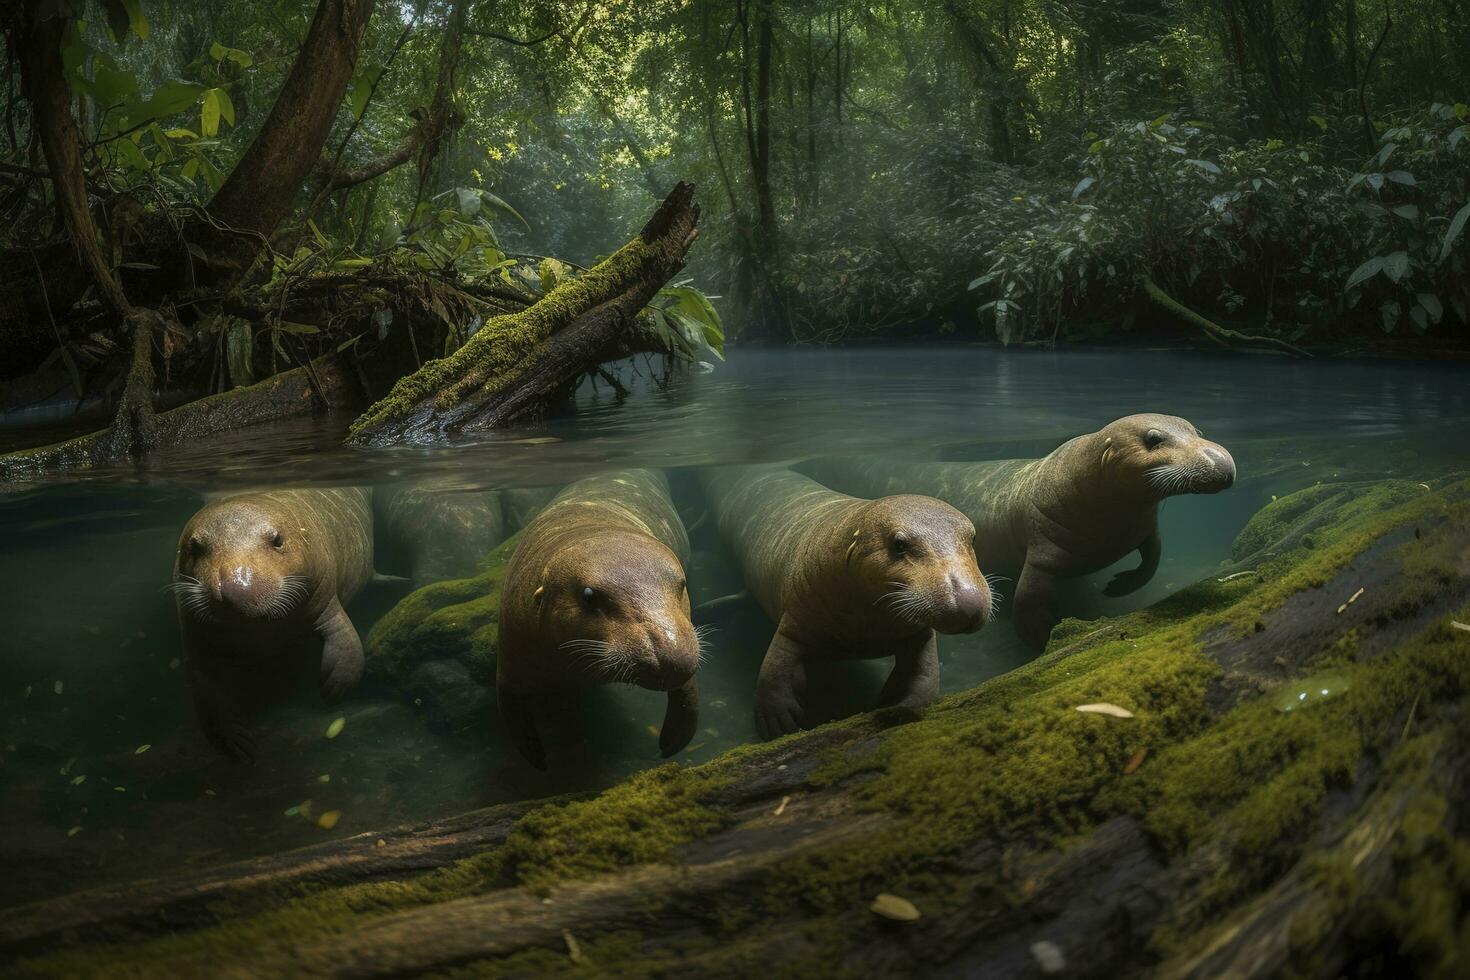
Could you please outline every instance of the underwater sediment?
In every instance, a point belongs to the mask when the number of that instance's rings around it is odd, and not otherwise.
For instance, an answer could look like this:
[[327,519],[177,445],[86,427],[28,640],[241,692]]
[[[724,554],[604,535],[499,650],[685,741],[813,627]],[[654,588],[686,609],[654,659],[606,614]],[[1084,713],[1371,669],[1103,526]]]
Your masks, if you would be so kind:
[[[1470,681],[1470,578],[1470,482],[1325,483],[1272,501],[1240,532],[1231,566],[1154,606],[1117,619],[1063,622],[1042,658],[919,712],[872,712],[688,767],[667,763],[595,795],[495,807],[441,822],[346,838],[293,852],[58,898],[0,914],[6,976],[318,973],[367,976],[414,971],[528,977],[576,973],[736,976],[764,972],[857,976],[1015,976],[1332,974],[1347,963],[1451,976],[1470,954],[1461,925],[1470,895],[1470,855],[1460,823],[1470,762],[1463,703]],[[495,560],[476,579],[434,585],[378,626],[368,656],[392,656],[387,637],[463,631],[443,648],[473,649],[476,675],[493,656],[494,622],[487,616],[434,617],[459,604],[472,613],[504,573]]]

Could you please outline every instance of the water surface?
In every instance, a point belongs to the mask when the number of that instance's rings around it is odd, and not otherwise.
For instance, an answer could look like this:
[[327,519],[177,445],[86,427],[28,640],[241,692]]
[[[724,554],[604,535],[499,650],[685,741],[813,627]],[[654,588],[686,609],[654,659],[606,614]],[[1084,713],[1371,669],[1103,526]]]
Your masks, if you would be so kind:
[[[261,764],[246,769],[220,761],[198,742],[190,722],[168,580],[177,533],[207,493],[271,486],[340,485],[427,476],[479,489],[555,486],[607,467],[646,466],[669,468],[685,523],[695,526],[689,580],[696,601],[738,590],[739,576],[716,539],[692,476],[702,466],[797,460],[826,453],[876,454],[900,468],[910,457],[970,460],[1042,455],[1067,438],[1136,411],[1184,415],[1235,454],[1242,481],[1224,495],[1173,499],[1163,510],[1164,561],[1152,584],[1124,600],[1100,597],[1112,569],[1068,586],[1069,611],[1088,618],[1131,611],[1217,571],[1245,520],[1272,496],[1328,479],[1424,478],[1462,462],[1470,449],[1470,386],[1461,367],[1406,363],[1322,362],[1167,352],[1028,352],[954,347],[821,351],[737,351],[713,372],[660,379],[658,362],[641,360],[621,366],[630,397],[584,384],[575,414],[453,449],[369,452],[339,448],[346,419],[320,419],[264,428],[134,467],[62,474],[50,483],[0,490],[0,794],[0,906],[103,882],[261,853],[512,800],[599,786],[659,761],[651,728],[662,719],[662,696],[620,687],[584,698],[581,763],[543,776],[521,763],[498,734],[486,689],[475,687],[468,723],[449,727],[411,692],[369,682],[343,706],[323,707],[308,688],[266,721]],[[773,628],[754,607],[738,607],[721,621],[704,671],[701,731],[680,760],[698,762],[754,737],[749,705],[755,672]],[[1004,617],[978,635],[941,638],[945,691],[961,690],[1028,660]],[[362,635],[404,594],[401,586],[370,587],[349,609]],[[861,707],[875,697],[886,666],[872,663],[849,672],[848,706]],[[330,831],[314,822],[327,809],[343,815]],[[323,734],[339,715],[347,722],[337,739]],[[13,428],[5,443],[25,441]]]

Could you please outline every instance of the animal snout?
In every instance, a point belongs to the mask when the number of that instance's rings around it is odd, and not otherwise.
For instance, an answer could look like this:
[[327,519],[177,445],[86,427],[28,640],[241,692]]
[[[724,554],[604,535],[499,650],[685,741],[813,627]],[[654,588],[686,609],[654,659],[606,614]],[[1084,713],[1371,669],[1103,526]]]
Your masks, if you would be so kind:
[[1213,467],[1216,475],[1215,486],[1219,489],[1225,489],[1233,485],[1236,475],[1236,465],[1231,454],[1222,447],[1215,445],[1203,446],[1201,452]]
[[234,606],[247,606],[251,604],[259,591],[259,576],[251,565],[242,564],[219,570],[214,583],[213,591],[216,599]]
[[951,612],[937,628],[946,633],[961,633],[974,632],[983,626],[988,616],[990,604],[988,591],[977,578],[952,572],[949,578],[951,598]]
[[699,655],[698,642],[691,627],[682,629],[675,625],[654,623],[647,628],[638,658],[643,662],[645,681],[640,685],[654,690],[666,691],[681,687],[693,676],[698,665]]

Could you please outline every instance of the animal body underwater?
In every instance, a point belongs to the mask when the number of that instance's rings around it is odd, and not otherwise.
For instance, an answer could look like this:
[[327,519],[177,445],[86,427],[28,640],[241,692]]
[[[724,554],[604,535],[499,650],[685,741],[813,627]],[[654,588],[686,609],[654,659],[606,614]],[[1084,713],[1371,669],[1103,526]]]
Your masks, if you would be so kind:
[[[706,644],[691,612],[688,576],[689,536],[662,471],[643,469],[596,473],[559,490],[461,493],[431,484],[367,488],[268,491],[208,502],[187,524],[180,537],[173,579],[188,685],[200,730],[215,749],[241,762],[254,760],[254,721],[313,660],[313,644],[321,645],[318,692],[328,701],[347,697],[364,675],[363,646],[343,606],[374,576],[374,539],[418,585],[472,572],[476,558],[519,529],[499,598],[499,640],[493,680],[501,729],[529,765],[544,769],[553,762],[542,739],[547,702],[599,684],[628,683],[667,695],[657,747],[667,757],[685,748],[699,727],[698,675]],[[923,709],[939,691],[938,634],[974,633],[996,617],[999,578],[1016,578],[1010,618],[1025,646],[1040,652],[1061,615],[1056,580],[1091,574],[1137,550],[1141,564],[1114,577],[1102,591],[1123,596],[1147,584],[1159,566],[1158,506],[1169,495],[1224,491],[1237,477],[1232,455],[1182,417],[1131,415],[1064,443],[1043,459],[962,463],[821,458],[797,464],[716,468],[699,478],[706,506],[753,599],[773,623],[769,646],[752,676],[755,730],[763,740],[790,734],[808,725],[809,685],[833,683],[816,669],[833,661],[893,659],[877,706]]]

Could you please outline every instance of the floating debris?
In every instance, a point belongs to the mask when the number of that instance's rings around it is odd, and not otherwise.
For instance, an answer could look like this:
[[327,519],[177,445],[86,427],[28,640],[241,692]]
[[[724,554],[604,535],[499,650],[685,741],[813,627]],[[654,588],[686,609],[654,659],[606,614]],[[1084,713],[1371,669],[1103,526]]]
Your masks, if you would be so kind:
[[559,437],[544,436],[542,437],[534,437],[510,440],[513,444],[528,445],[538,445],[553,444],[562,441]]
[[1365,589],[1360,587],[1348,600],[1337,608],[1337,614],[1341,614],[1360,597],[1364,594]]
[[67,832],[68,838],[74,837],[82,831],[83,827],[79,825],[70,828]]
[[86,780],[86,775],[80,775],[73,778],[71,781],[71,786],[81,786]]
[[647,729],[651,735],[658,737],[660,733],[659,727],[652,724],[647,725]]
[[564,928],[561,933],[562,937],[567,949],[570,960],[574,963],[581,963],[585,958],[577,941],[571,932]]
[[317,777],[317,783],[327,784],[331,782],[331,774],[322,774]]
[[909,922],[918,920],[922,915],[914,904],[906,899],[889,893],[879,893],[870,905],[870,911],[882,917],[895,921]]
[[1124,770],[1124,775],[1131,775],[1139,769],[1147,757],[1149,749],[1146,745],[1133,754]]
[[126,792],[126,788],[122,786],[114,786],[113,789],[114,792],[124,793]]
[[330,810],[321,814],[317,820],[317,825],[324,830],[330,830],[334,828],[340,819],[341,815],[341,811],[335,810]]
[[204,794],[212,797],[217,796],[216,792],[213,789],[207,788],[204,790]]
[[1470,625],[1459,621],[1451,621],[1452,628],[1463,631],[1470,632]]
[[291,807],[284,811],[284,816],[288,817],[292,817],[300,815],[301,809],[299,804]]
[[175,670],[180,666],[181,662],[179,658],[172,658],[168,665],[170,670]]
[[380,848],[386,847],[386,841],[380,837],[376,842],[375,847]]
[[1283,712],[1288,712],[1317,703],[1342,693],[1348,689],[1349,683],[1345,676],[1337,673],[1323,673],[1310,676],[1301,680],[1284,685],[1276,695],[1276,707]]
[[1119,718],[1126,719],[1135,717],[1131,711],[1114,704],[1104,702],[1081,705],[1074,709],[1080,712],[1101,714]]
[[1250,569],[1231,574],[1217,579],[1217,582],[1222,583],[1228,582],[1239,578],[1255,574],[1256,569]]
[[134,755],[140,755],[148,752],[151,748],[151,743],[144,743],[136,748],[134,751]]
[[55,695],[62,695],[64,687],[63,683],[60,679],[54,682],[53,688]]
[[784,813],[790,801],[791,797],[789,796],[783,796],[779,805],[773,813],[773,816],[779,817]]
[[326,739],[334,739],[344,730],[346,721],[345,717],[338,717],[330,723],[325,732]]
[[1044,974],[1059,974],[1066,969],[1066,958],[1060,948],[1053,942],[1049,940],[1040,940],[1030,945],[1030,951]]

